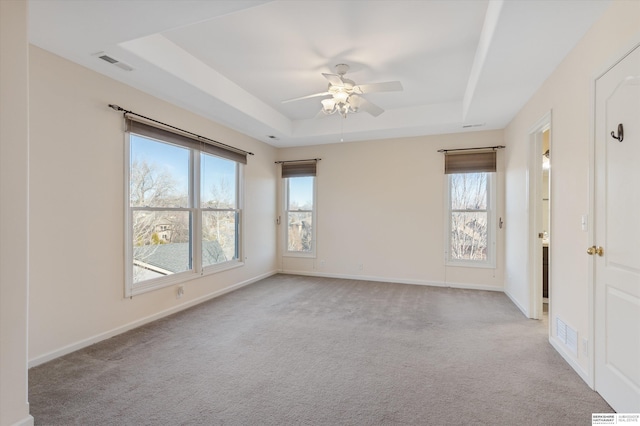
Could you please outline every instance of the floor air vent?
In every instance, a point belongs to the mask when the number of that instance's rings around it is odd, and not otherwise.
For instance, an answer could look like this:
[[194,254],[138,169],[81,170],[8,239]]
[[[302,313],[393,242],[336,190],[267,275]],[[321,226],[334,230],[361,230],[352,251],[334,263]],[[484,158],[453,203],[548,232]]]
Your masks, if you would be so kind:
[[577,356],[577,344],[578,340],[576,331],[570,327],[563,321],[559,318],[556,317],[556,336],[561,342],[565,344],[569,351],[573,354]]

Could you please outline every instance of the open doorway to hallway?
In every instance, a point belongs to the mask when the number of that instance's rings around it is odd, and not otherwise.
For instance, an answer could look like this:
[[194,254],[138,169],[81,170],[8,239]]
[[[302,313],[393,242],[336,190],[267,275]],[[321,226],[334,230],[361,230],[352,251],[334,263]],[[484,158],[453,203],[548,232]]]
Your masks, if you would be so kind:
[[542,219],[542,283],[541,281],[542,291],[543,314],[548,315],[549,298],[550,294],[549,289],[549,259],[550,237],[550,215],[551,211],[550,206],[551,201],[550,180],[550,127],[542,132],[542,147],[541,151],[542,169],[541,195]]
[[529,165],[529,227],[530,231],[529,244],[529,277],[531,301],[531,318],[546,320],[550,319],[552,290],[551,275],[551,246],[552,242],[551,197],[551,146],[552,142],[551,121],[551,111],[539,120],[530,130]]

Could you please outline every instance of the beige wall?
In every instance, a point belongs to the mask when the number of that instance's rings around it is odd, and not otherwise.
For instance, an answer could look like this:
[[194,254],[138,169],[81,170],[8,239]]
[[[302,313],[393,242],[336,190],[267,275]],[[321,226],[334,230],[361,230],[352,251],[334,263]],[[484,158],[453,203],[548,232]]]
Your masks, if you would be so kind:
[[0,1],[0,208],[0,425],[24,425],[33,424],[33,419],[29,414],[27,394],[28,249],[28,169],[29,137],[28,104],[28,80],[27,1]]
[[610,7],[518,114],[505,130],[505,139],[508,147],[505,158],[507,213],[505,291],[521,306],[530,306],[530,289],[525,275],[527,256],[527,213],[526,206],[529,129],[548,111],[552,111],[551,144],[552,148],[551,217],[551,236],[550,317],[553,323],[558,316],[578,332],[579,347],[578,356],[571,355],[555,337],[555,326],[552,331],[552,343],[588,383],[592,381],[589,356],[581,352],[582,339],[590,340],[589,283],[589,259],[584,250],[593,243],[589,239],[589,233],[581,230],[581,215],[589,213],[590,151],[591,130],[593,125],[592,103],[594,78],[630,48],[634,42],[640,42],[640,1],[613,1]]
[[[215,295],[237,284],[247,283],[275,272],[276,231],[275,227],[276,185],[275,148],[226,128],[35,47],[30,46],[30,92],[31,142],[30,175],[30,313],[29,358],[34,365]],[[124,297],[124,179],[122,115],[107,107],[110,102],[125,108],[253,152],[245,167],[244,252],[245,266],[186,282],[184,296],[177,301],[175,287],[167,287],[128,299]]]
[[[317,259],[280,257],[279,266],[285,272],[420,284],[443,285],[498,290],[503,289],[503,244],[498,244],[497,269],[444,267],[445,234],[444,229],[444,204],[445,194],[443,154],[436,152],[442,148],[457,148],[502,145],[503,141],[502,130],[340,144],[319,145],[310,147],[280,149],[278,160],[319,158],[317,184]],[[498,173],[498,188],[503,188],[502,173]],[[497,239],[502,239],[502,232],[498,230]],[[504,154],[499,150],[498,159]]]

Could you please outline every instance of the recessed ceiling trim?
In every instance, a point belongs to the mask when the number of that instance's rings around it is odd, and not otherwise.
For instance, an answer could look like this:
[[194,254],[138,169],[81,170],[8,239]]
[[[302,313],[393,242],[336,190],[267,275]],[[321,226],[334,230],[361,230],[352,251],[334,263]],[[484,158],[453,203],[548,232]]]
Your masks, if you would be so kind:
[[260,100],[168,39],[160,34],[156,34],[118,44],[120,47],[136,55],[166,72],[171,74],[196,88],[263,123],[267,123],[277,131],[286,134],[291,134],[291,121],[271,107]]
[[463,100],[463,120],[466,119],[477,85],[484,67],[485,60],[490,48],[500,16],[504,0],[491,0],[488,6],[483,27],[478,44]]

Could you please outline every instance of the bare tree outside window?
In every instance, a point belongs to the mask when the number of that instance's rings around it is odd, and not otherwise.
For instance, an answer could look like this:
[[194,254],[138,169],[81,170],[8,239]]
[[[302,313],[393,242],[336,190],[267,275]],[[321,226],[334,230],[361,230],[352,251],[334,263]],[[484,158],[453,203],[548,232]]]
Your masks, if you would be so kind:
[[238,258],[238,230],[239,214],[237,196],[237,167],[235,162],[202,153],[201,163],[202,167],[202,217],[203,267]]
[[449,256],[451,260],[463,260],[486,261],[488,256],[488,246],[489,242],[488,233],[488,173],[462,173],[449,175],[450,183],[450,252]]
[[[132,159],[130,163],[130,198],[133,252],[133,283],[157,277],[184,271],[191,268],[191,260],[189,247],[190,239],[190,218],[188,192],[188,184],[177,175],[188,171],[189,163],[188,151],[186,149],[136,137],[131,143]],[[177,170],[160,161],[163,157],[154,151],[151,160],[147,159],[144,148],[152,144],[157,145],[158,152],[166,151],[171,155],[183,159],[179,163],[183,170]]]

